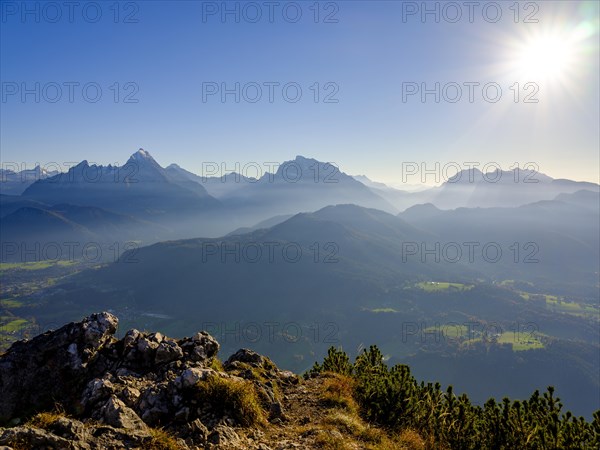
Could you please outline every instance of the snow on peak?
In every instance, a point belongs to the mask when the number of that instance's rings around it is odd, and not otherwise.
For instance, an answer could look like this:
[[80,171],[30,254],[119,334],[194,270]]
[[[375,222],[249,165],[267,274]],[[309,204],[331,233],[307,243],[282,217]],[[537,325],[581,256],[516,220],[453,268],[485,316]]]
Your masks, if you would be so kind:
[[134,162],[138,164],[142,164],[146,165],[149,164],[153,166],[158,165],[150,153],[141,148],[138,151],[131,155],[128,162]]
[[142,148],[140,148],[134,155],[149,159],[152,159],[152,156],[146,151]]

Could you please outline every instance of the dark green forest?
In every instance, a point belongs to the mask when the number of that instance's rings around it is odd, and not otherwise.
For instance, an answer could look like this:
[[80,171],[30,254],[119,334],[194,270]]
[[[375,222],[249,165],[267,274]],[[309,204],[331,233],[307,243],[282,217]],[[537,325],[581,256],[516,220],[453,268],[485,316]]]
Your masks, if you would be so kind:
[[409,366],[401,364],[388,367],[381,352],[376,345],[360,352],[353,364],[347,353],[332,346],[321,364],[317,362],[304,377],[310,377],[326,372],[333,372],[352,378],[354,387],[353,394],[360,407],[360,413],[365,420],[384,427],[393,432],[409,429],[415,430],[438,448],[462,450],[502,450],[507,449],[540,450],[579,449],[583,450],[600,448],[600,410],[595,412],[591,422],[565,411],[552,385],[543,393],[537,390],[526,400],[512,400],[505,397],[500,403],[491,397],[483,406],[474,405],[466,394],[456,395],[450,385],[444,391],[440,383],[419,383],[411,374]]

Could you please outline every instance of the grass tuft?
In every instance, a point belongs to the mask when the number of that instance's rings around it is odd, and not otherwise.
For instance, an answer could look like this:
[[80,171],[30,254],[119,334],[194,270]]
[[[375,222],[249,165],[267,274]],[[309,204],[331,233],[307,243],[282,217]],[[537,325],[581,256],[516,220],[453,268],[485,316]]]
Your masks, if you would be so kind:
[[253,426],[265,423],[265,414],[258,400],[254,385],[250,382],[243,380],[230,379],[217,376],[212,376],[208,380],[199,382],[194,389],[199,401],[208,403],[214,412],[222,416],[226,414],[231,416],[235,421],[244,426]]
[[162,429],[151,428],[150,431],[152,437],[150,441],[146,443],[144,448],[148,450],[178,450],[181,448],[176,439],[166,431]]
[[323,385],[323,391],[321,399],[322,403],[326,406],[344,409],[353,413],[357,412],[358,408],[353,396],[355,385],[355,381],[350,377],[344,375],[333,373],[327,373]]
[[407,429],[402,431],[399,437],[399,442],[402,449],[409,450],[425,450],[426,447],[425,442],[421,436],[415,431],[410,429]]
[[214,370],[219,372],[223,372],[225,371],[221,361],[216,357],[213,357],[210,362],[208,367]]

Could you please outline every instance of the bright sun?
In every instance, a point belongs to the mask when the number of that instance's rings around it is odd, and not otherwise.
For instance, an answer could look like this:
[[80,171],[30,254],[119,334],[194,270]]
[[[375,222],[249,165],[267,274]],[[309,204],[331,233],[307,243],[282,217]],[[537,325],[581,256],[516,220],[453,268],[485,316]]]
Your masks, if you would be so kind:
[[[489,77],[499,77],[516,88],[515,84],[541,90],[545,93],[552,91],[552,97],[547,95],[546,99],[559,99],[558,93],[567,94],[574,98],[589,90],[593,83],[591,76],[597,76],[598,64],[597,58],[599,45],[598,36],[600,25],[597,14],[597,5],[578,6],[573,2],[555,2],[562,5],[549,13],[543,23],[535,26],[521,27],[517,30],[507,29],[496,35],[491,35],[493,45],[500,50],[495,58],[496,62],[488,67]],[[486,57],[492,56],[489,48],[483,47]],[[577,8],[576,15],[570,10]]]
[[522,77],[532,80],[552,80],[563,77],[568,70],[573,60],[573,49],[568,39],[558,36],[540,36],[533,37],[528,41],[523,43],[522,47],[518,51],[518,55],[515,62],[515,69],[519,72]]

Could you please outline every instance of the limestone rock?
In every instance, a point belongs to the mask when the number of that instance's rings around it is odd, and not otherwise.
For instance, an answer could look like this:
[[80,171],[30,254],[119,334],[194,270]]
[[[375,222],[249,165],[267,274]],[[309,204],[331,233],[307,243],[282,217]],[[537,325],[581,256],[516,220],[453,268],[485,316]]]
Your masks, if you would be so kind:
[[79,396],[81,386],[86,380],[89,365],[97,358],[101,349],[112,340],[118,324],[118,318],[107,312],[93,315],[78,323],[71,323],[55,331],[49,331],[29,341],[19,341],[12,345],[0,360],[0,424],[36,409],[52,408],[57,398],[69,403]]

